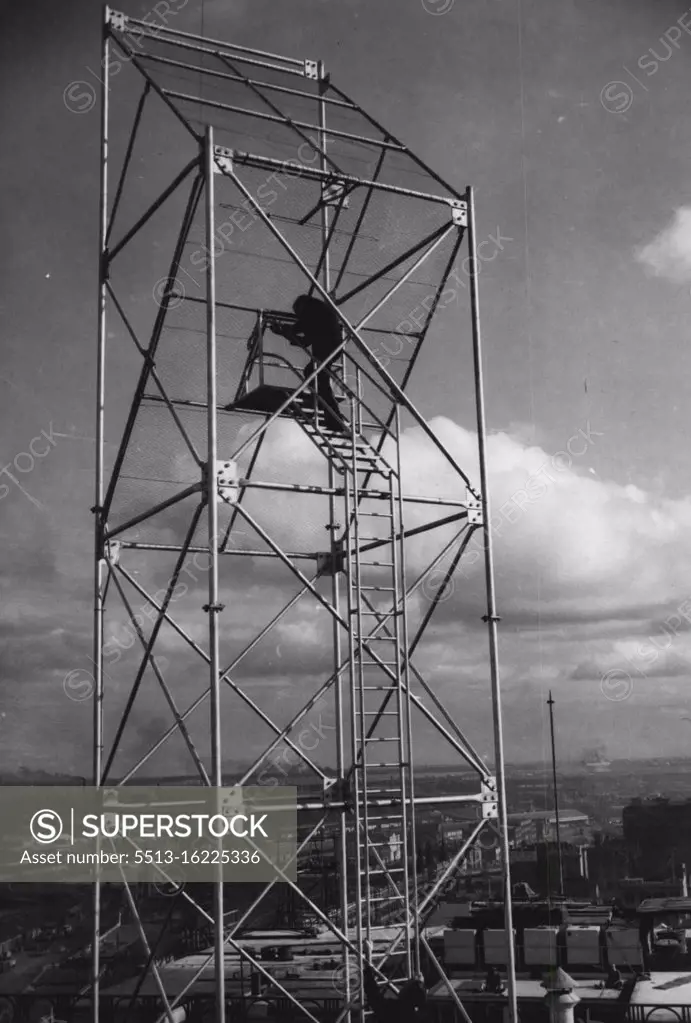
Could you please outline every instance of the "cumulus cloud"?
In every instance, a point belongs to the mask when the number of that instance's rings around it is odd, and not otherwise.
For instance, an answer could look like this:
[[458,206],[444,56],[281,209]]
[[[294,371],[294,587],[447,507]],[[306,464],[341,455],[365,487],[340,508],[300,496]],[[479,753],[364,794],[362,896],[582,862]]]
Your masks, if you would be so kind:
[[679,284],[691,281],[691,207],[681,207],[676,211],[671,223],[660,232],[657,237],[638,251],[638,258],[655,276],[664,277]]
[[[613,726],[608,713],[622,713],[620,703],[609,703],[600,686],[602,675],[618,668],[630,672],[638,687],[630,698],[665,713],[679,700],[691,659],[691,592],[691,497],[676,498],[594,477],[587,469],[608,441],[593,423],[575,423],[557,447],[538,446],[521,428],[492,434],[487,445],[501,630],[501,662],[506,708],[513,726],[506,731],[509,757],[536,756],[542,690],[552,687],[558,700],[577,703],[583,732],[593,741],[606,740]],[[62,747],[49,746],[60,765],[74,764],[88,707],[68,700],[62,686],[66,671],[89,665],[87,594],[67,633],[64,607],[56,598],[67,580],[54,565],[40,563],[41,602],[16,599],[31,580],[13,577],[14,635],[5,637],[5,686],[17,695],[13,721],[26,712],[28,693],[44,707]],[[483,739],[489,709],[482,538],[478,531],[455,574],[452,595],[441,603],[415,656],[416,665],[464,728]],[[233,679],[282,724],[331,674],[332,619],[310,595],[301,598],[281,621],[231,672]],[[227,609],[222,619],[221,654],[224,667],[234,661],[261,629],[302,586],[277,559],[225,557],[221,567],[221,598]],[[328,546],[328,510],[324,497],[248,488],[245,500],[252,516],[285,550],[310,554]],[[267,434],[252,475],[255,480],[327,483],[325,460],[294,423],[282,422]],[[406,494],[465,498],[465,485],[418,427],[405,430],[400,448]],[[166,681],[180,709],[188,706],[208,684],[208,668],[181,636],[165,626],[157,652],[167,659]],[[172,612],[189,637],[206,647],[207,560],[201,554],[182,577],[188,590],[174,601]],[[142,648],[134,636],[127,636],[121,656],[107,658],[109,709],[115,715],[125,702]],[[478,480],[477,435],[446,418],[438,417],[429,423],[474,483]],[[232,730],[234,757],[260,748],[265,729],[248,708],[240,708],[237,696],[227,692],[228,728]],[[149,594],[165,586],[176,556],[123,550],[121,558]],[[460,521],[410,538],[406,549],[411,582],[461,527]],[[135,705],[130,757],[141,752],[140,721],[168,716],[157,681],[149,670]],[[450,507],[405,505],[408,528],[450,515]],[[178,521],[168,518],[151,540],[181,539],[190,517],[188,507]],[[432,592],[421,589],[410,603],[411,637],[428,608]],[[161,770],[171,770],[189,759],[179,743],[162,751]],[[22,760],[28,737],[16,728],[4,752],[9,761]],[[445,759],[432,732],[418,748],[422,760]],[[128,619],[112,595],[108,609],[121,635]],[[191,722],[204,750],[205,704]],[[245,524],[236,545],[257,545],[257,538]],[[308,555],[295,562],[310,579],[317,566]],[[17,650],[30,637],[31,659],[17,657]],[[320,578],[317,589],[329,599],[330,580]],[[633,732],[619,733],[619,756]],[[136,611],[145,602],[127,585]],[[195,478],[182,466],[180,484]],[[22,619],[21,608],[31,608],[32,621]],[[240,472],[247,472],[249,451]]]

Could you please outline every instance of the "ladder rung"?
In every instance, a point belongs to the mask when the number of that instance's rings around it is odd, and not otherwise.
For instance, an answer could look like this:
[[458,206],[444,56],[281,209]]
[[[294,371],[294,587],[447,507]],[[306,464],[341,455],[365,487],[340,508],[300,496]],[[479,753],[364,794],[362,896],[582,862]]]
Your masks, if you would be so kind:
[[360,740],[362,744],[377,743],[392,741],[400,742],[399,737],[395,736],[391,737],[385,737],[371,736]]
[[359,510],[359,516],[387,518],[392,521],[393,515],[389,512],[381,512]]
[[363,666],[386,667],[397,667],[397,662],[373,661],[368,661],[362,660],[361,663]]
[[[394,562],[370,561],[360,560],[360,566],[377,567],[395,567]],[[348,553],[350,553],[351,557],[358,553],[356,551],[352,551]]]
[[393,867],[395,868],[386,869],[378,868],[374,869],[370,869],[368,872],[370,876],[377,874],[389,875],[395,873],[403,873],[406,869],[402,867]]
[[396,637],[392,636],[367,635],[360,637],[360,641],[363,642],[381,641],[396,642]]
[[[402,610],[390,611],[368,611],[360,610],[360,616],[373,616],[380,617],[384,623],[388,618],[402,615]],[[351,613],[357,613],[358,609],[354,608]]]
[[402,892],[388,896],[378,897],[373,897],[369,899],[370,903],[375,903],[388,902],[396,900],[405,900],[405,896]]
[[[408,767],[407,763],[401,762],[390,762],[392,763],[385,762],[380,763],[368,763],[367,766],[369,768],[381,768],[404,767]],[[353,766],[360,767],[363,765],[358,764]]]
[[377,686],[364,686],[360,687],[361,691],[383,691],[387,692],[396,693],[399,691],[397,686],[385,685],[381,685]]
[[363,714],[366,716],[377,716],[381,717],[388,716],[398,716],[398,711],[389,711],[363,710]]

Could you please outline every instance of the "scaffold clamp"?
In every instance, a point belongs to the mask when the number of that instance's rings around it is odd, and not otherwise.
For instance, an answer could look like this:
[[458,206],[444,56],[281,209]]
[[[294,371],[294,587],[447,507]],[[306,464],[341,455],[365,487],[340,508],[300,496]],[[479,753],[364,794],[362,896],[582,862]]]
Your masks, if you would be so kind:
[[112,567],[119,565],[120,553],[123,545],[117,541],[107,541],[105,545],[104,554],[104,560]]
[[223,172],[232,173],[233,167],[234,150],[228,147],[214,146],[214,173],[222,174]]
[[237,462],[230,460],[220,460],[216,462],[216,481],[218,494],[227,502],[231,504],[236,504],[239,494],[239,475]]
[[304,74],[306,78],[316,81],[320,79],[320,62],[315,60],[305,59],[304,64]]
[[107,8],[106,13],[106,22],[112,30],[121,32],[125,32],[127,17],[124,13]]
[[466,504],[468,516],[468,524],[479,525],[483,524],[482,502],[467,491],[466,494]]
[[456,226],[467,227],[468,219],[468,203],[464,200],[459,200],[453,199],[448,201],[451,208],[452,217],[452,221]]
[[316,557],[318,577],[325,576],[332,576],[344,571],[344,554],[342,549],[337,549],[334,553],[330,552],[317,552]]
[[322,202],[326,205],[334,206],[339,205],[344,209],[349,209],[348,191],[344,182],[340,181],[332,181],[330,182],[324,182],[322,186]]
[[323,795],[326,802],[330,803],[340,796],[340,787],[338,783],[338,779],[333,777],[324,777],[323,782]]
[[496,783],[496,779],[491,778],[482,783],[481,795],[482,803],[482,819],[498,819],[498,805]]

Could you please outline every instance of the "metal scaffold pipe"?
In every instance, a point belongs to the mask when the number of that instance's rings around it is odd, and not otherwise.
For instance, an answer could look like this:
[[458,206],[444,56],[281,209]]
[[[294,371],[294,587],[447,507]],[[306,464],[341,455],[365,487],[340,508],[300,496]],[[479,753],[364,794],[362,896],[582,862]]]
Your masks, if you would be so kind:
[[481,499],[483,522],[487,611],[485,617],[488,630],[496,779],[497,785],[499,836],[502,861],[504,896],[504,917],[507,946],[507,976],[510,1023],[518,1023],[515,968],[515,957],[506,794],[501,692],[498,653],[498,617],[496,603],[491,522],[491,507],[487,463],[487,450],[481,332],[480,321],[474,196],[472,188],[468,188],[468,237],[470,252],[470,291],[479,458]]

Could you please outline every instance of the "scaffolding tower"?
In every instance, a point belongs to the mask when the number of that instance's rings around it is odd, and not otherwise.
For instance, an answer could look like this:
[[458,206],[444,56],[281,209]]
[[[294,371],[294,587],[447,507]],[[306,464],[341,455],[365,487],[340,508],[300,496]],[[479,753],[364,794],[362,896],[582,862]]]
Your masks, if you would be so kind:
[[[295,901],[332,936],[340,958],[338,982],[326,996],[339,1021],[372,1018],[363,993],[366,969],[391,997],[421,972],[447,979],[425,935],[425,923],[468,852],[490,827],[498,831],[502,853],[507,933],[512,933],[495,602],[485,459],[485,433],[472,189],[454,190],[332,82],[320,60],[289,58],[192,34],[105,9],[103,48],[95,582],[94,783],[118,786],[191,770],[202,786],[290,783],[286,757],[315,783],[299,789],[298,809],[309,816],[301,847],[327,828],[337,850],[339,907],[328,915],[299,884],[291,884]],[[416,654],[474,537],[484,554],[490,688],[486,706],[494,737],[494,767],[489,767],[416,662]],[[465,241],[469,290],[467,376],[472,379],[479,444],[479,479],[476,484],[409,397],[411,379]],[[155,985],[159,1020],[172,1020],[182,1004],[193,1017],[223,1021],[234,998],[226,981],[225,952],[231,952],[263,979],[265,1000],[300,1019],[321,1020],[326,1003],[302,998],[237,941],[270,900],[271,883],[241,913],[228,913],[228,887],[218,882],[210,909],[186,889],[178,893],[212,930],[213,997],[204,1004],[193,984],[171,996],[151,945],[145,971]],[[475,809],[465,842],[426,885],[421,880],[415,829],[421,814],[452,807]],[[424,726],[476,779],[463,793],[416,794],[415,739]],[[322,301],[340,327],[340,341],[310,363],[286,341],[297,322],[291,303],[301,293]],[[92,987],[94,1021],[110,1013],[100,962],[100,888],[95,885]],[[422,445],[438,485],[406,471],[407,437]],[[323,728],[302,739],[324,707],[332,714],[327,742]],[[509,942],[509,1005],[515,1017],[513,945]],[[130,911],[137,917],[137,901],[125,885]]]

